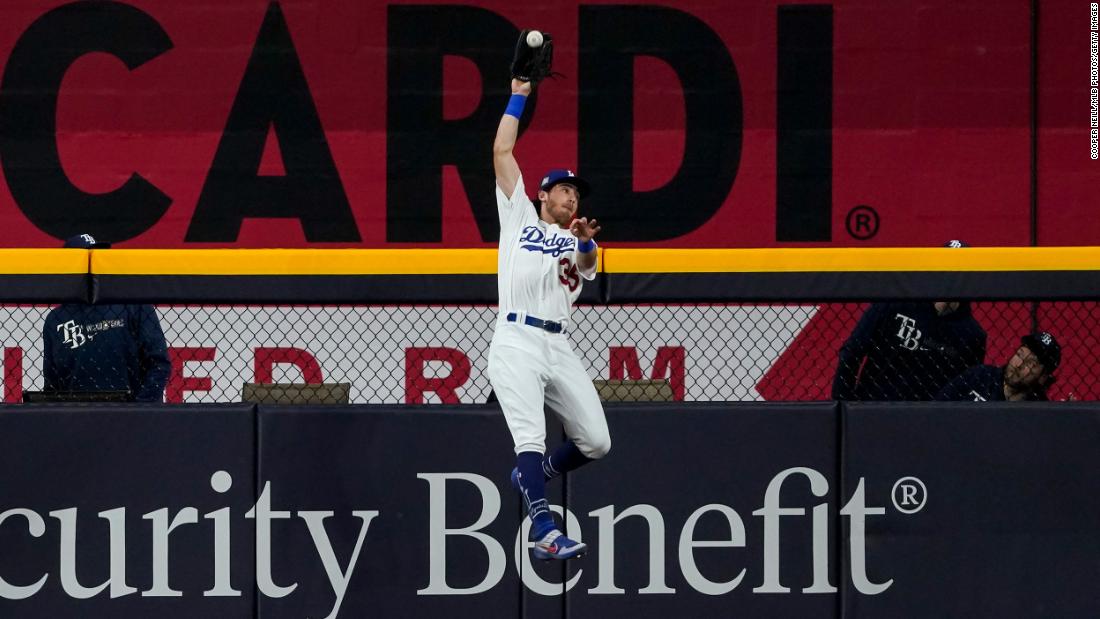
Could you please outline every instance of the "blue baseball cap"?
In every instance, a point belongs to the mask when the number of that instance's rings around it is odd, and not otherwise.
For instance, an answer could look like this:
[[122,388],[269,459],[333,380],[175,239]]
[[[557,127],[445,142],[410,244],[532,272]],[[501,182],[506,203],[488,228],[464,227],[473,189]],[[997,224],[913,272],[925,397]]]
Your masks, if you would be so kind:
[[943,247],[948,248],[962,248],[969,247],[969,244],[961,240],[955,239],[948,241],[944,243]]
[[1061,361],[1061,346],[1050,332],[1041,331],[1024,336],[1021,340],[1022,345],[1027,346],[1043,365],[1047,373],[1052,372],[1057,369]]
[[548,191],[555,185],[562,183],[567,183],[576,187],[579,195],[582,198],[590,194],[591,190],[590,185],[584,180],[576,176],[572,170],[566,169],[553,169],[546,173],[542,179],[540,185],[540,189],[544,191]]
[[85,233],[72,236],[66,239],[63,246],[65,248],[78,248],[82,249],[99,248],[110,248],[110,243],[99,242],[90,234]]

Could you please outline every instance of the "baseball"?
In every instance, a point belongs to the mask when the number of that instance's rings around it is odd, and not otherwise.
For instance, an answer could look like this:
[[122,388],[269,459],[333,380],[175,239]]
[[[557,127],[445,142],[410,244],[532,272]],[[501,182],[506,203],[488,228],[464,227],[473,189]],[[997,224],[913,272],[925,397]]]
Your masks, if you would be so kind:
[[529,47],[533,48],[537,48],[542,46],[544,40],[543,36],[541,32],[537,30],[532,30],[527,34],[526,41]]

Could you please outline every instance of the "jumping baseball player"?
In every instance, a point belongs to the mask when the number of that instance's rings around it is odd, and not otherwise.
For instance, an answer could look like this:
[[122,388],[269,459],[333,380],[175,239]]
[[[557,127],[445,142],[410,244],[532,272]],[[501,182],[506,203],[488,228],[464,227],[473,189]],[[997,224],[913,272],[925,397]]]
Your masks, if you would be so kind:
[[[589,185],[569,170],[552,170],[538,182],[538,207],[526,196],[523,178],[513,154],[521,115],[528,96],[539,79],[550,74],[551,36],[531,36],[526,30],[521,33],[512,67],[511,98],[498,127],[493,150],[498,212],[501,227],[498,260],[499,313],[489,351],[488,374],[512,434],[517,460],[510,479],[527,506],[536,559],[569,559],[586,553],[586,545],[566,537],[557,527],[544,494],[546,481],[606,455],[610,448],[609,432],[601,403],[592,382],[567,338],[571,306],[580,294],[583,281],[595,278],[597,250],[593,237],[601,230],[595,219],[576,218],[580,200],[589,193]],[[570,439],[544,459],[546,434],[544,404],[560,418]]]

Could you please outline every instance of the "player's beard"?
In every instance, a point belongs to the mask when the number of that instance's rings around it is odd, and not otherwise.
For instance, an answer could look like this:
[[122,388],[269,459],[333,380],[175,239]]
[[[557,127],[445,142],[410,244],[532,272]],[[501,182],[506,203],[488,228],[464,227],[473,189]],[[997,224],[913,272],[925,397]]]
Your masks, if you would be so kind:
[[547,199],[545,209],[551,219],[560,227],[564,229],[568,229],[576,215],[576,211],[565,204],[556,203]]
[[1017,391],[1023,391],[1031,389],[1036,385],[1037,379],[1028,383],[1023,380],[1024,373],[1021,369],[1008,365],[1004,371],[1004,378],[1005,384]]

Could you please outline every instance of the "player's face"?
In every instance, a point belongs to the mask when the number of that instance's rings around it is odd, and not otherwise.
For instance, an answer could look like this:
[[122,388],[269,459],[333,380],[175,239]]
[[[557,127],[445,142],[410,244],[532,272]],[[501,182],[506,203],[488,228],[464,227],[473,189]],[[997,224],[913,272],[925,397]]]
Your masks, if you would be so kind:
[[559,183],[551,188],[549,192],[541,192],[545,195],[543,207],[543,212],[549,220],[564,228],[569,226],[576,215],[579,204],[579,193],[576,187],[567,183]]
[[1038,357],[1026,346],[1020,346],[1016,352],[1010,359],[1005,368],[1005,382],[1010,386],[1018,389],[1031,387],[1037,383],[1043,374],[1043,367]]

